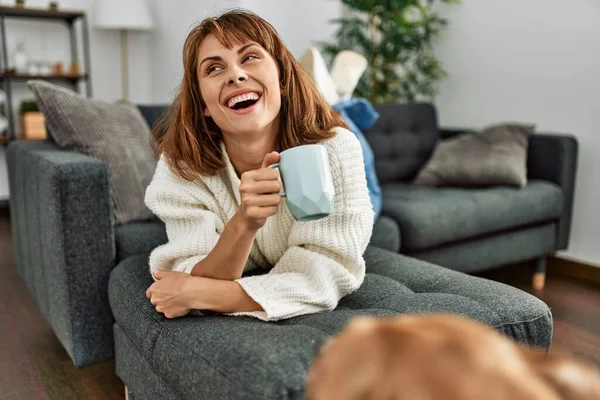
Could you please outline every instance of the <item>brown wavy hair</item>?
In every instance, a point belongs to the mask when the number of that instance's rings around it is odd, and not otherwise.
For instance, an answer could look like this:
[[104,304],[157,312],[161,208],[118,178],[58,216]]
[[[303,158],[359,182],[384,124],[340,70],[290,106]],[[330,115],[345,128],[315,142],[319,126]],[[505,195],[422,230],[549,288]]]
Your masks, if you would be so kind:
[[210,117],[205,117],[203,112],[205,107],[199,85],[197,73],[198,67],[198,52],[201,42],[212,33],[225,47],[232,48],[234,44],[243,44],[249,42],[256,42],[269,52],[274,59],[278,67],[281,86],[281,106],[276,141],[276,151],[282,151],[295,146],[314,143],[334,136],[333,128],[337,126],[347,127],[341,116],[331,108],[324,99],[310,76],[288,50],[272,25],[255,14],[244,10],[234,9],[219,16],[205,19],[192,30],[186,39],[183,50],[184,76],[177,95],[174,101],[161,117],[151,134],[151,145],[158,154],[162,153],[173,170],[184,179],[191,180],[203,175],[212,175],[225,166],[219,144],[222,139],[222,132]]

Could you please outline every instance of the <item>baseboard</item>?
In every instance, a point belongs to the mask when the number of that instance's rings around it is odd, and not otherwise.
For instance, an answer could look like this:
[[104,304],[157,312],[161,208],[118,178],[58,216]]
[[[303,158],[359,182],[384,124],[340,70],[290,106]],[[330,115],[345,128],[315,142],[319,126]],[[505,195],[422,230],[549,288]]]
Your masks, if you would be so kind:
[[547,261],[547,270],[548,274],[554,274],[575,279],[579,281],[598,286],[600,286],[600,267],[594,266],[581,261],[560,257],[549,257]]

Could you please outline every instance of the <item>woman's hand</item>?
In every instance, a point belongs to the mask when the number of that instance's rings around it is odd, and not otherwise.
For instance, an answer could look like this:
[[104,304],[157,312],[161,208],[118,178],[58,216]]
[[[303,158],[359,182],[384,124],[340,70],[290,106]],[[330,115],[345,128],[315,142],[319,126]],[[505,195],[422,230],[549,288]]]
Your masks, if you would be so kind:
[[281,198],[279,193],[281,189],[281,184],[278,179],[279,175],[278,171],[267,166],[278,162],[280,157],[278,152],[271,152],[264,157],[262,165],[260,169],[248,171],[242,174],[240,187],[241,203],[239,211],[247,227],[252,230],[257,230],[265,225],[268,217],[277,213]]
[[146,294],[158,312],[163,313],[166,318],[174,318],[186,315],[193,309],[202,310],[207,310],[224,313],[251,311],[259,311],[263,308],[251,298],[247,294],[237,282],[233,281],[192,276],[182,272],[170,271],[157,271],[153,274],[158,280],[147,289]]
[[191,300],[188,294],[188,284],[192,277],[184,272],[168,271],[159,270],[153,274],[157,281],[152,284],[146,291],[146,295],[155,307],[156,311],[164,314],[166,318],[175,318],[186,315],[190,312],[191,308],[190,304]]

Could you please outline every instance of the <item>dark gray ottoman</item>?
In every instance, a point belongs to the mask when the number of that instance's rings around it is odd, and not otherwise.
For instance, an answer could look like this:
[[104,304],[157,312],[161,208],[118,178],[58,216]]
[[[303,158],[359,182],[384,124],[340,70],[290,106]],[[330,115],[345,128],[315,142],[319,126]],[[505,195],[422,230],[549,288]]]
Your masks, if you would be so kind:
[[323,341],[343,328],[352,317],[365,314],[387,316],[409,313],[458,313],[483,322],[521,342],[548,349],[552,339],[552,317],[549,309],[542,301],[520,290],[498,283],[470,276],[371,246],[366,252],[367,274],[364,283],[358,291],[342,299],[336,311],[303,316],[277,322],[264,322],[250,318],[221,316],[205,317],[186,317],[170,320],[156,312],[145,296],[145,291],[152,282],[147,265],[148,254],[129,257],[120,263],[112,272],[109,285],[109,299],[115,319],[115,351],[117,374],[129,388],[136,400],[183,399],[302,399],[304,395],[304,380],[310,362]]

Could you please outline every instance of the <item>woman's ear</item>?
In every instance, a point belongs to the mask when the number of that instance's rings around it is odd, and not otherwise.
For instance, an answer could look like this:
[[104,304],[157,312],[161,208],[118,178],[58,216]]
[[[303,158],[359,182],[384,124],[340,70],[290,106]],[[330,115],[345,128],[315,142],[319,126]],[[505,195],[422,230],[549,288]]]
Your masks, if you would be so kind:
[[203,113],[204,116],[207,117],[211,117],[210,110],[209,112],[208,108],[205,107]]

